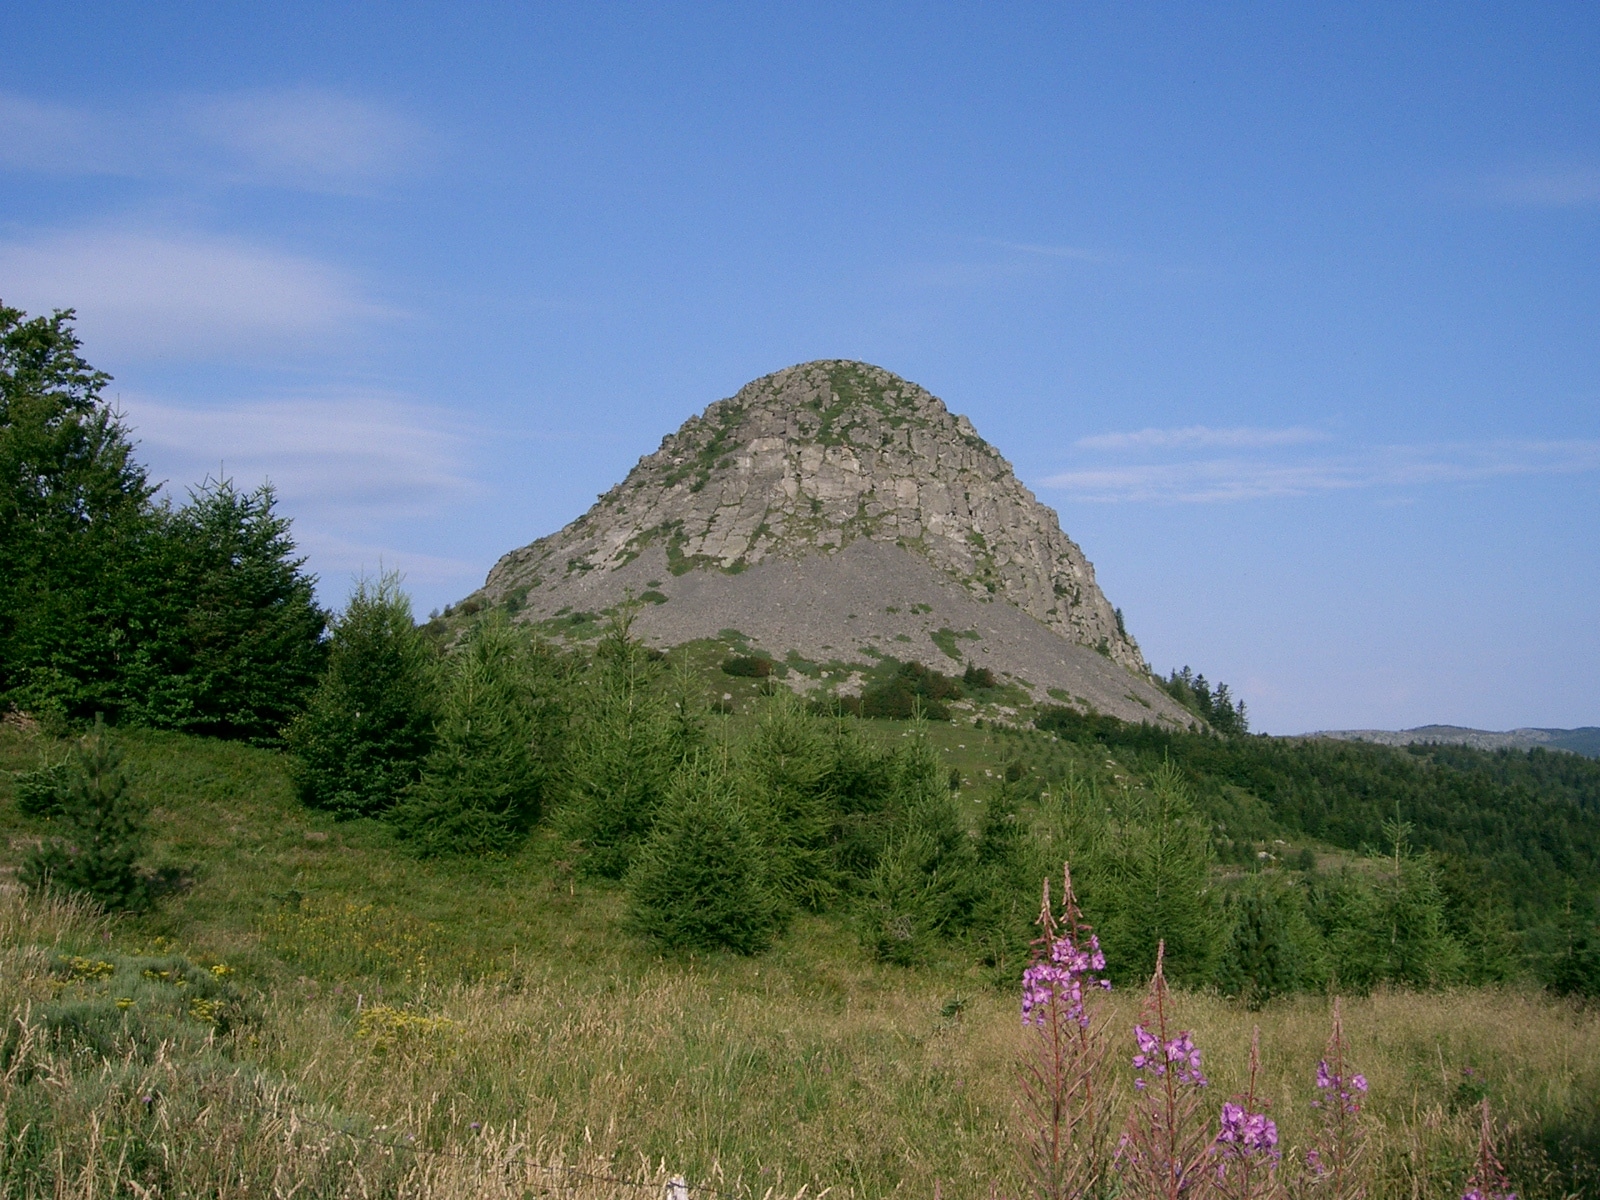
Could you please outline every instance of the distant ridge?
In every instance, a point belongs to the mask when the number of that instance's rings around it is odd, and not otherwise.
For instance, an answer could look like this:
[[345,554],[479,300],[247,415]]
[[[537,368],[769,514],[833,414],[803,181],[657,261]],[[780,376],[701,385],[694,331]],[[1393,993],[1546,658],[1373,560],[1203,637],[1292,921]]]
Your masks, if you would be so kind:
[[1352,741],[1361,741],[1384,745],[1433,744],[1463,745],[1485,750],[1541,748],[1565,751],[1593,758],[1600,758],[1600,727],[1582,727],[1573,729],[1519,728],[1507,731],[1489,731],[1451,725],[1426,725],[1401,731],[1367,730],[1318,731],[1304,736]]

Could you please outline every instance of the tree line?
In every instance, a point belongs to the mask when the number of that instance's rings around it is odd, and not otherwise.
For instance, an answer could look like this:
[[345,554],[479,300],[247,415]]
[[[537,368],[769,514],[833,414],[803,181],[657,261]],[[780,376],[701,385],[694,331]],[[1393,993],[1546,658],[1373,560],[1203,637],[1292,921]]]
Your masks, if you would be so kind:
[[128,427],[103,394],[112,378],[84,361],[69,310],[31,319],[20,310],[0,304],[0,556],[0,704],[46,717],[88,721],[98,712],[109,720],[271,743],[304,705],[324,668],[326,618],[269,485],[243,492],[227,479],[205,479],[178,505],[165,498],[136,459]]

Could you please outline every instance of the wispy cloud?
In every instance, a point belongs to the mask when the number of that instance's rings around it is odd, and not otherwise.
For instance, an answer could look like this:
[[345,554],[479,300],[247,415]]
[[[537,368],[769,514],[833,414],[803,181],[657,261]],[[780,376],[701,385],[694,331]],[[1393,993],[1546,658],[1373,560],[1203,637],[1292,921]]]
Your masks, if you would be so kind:
[[299,549],[310,556],[320,577],[323,603],[340,604],[340,591],[345,579],[390,570],[399,571],[407,585],[454,585],[458,595],[482,583],[483,566],[467,560],[428,554],[379,541],[357,540],[327,534],[314,529],[302,530],[297,524],[295,534]]
[[1600,440],[1507,441],[1432,445],[1396,445],[1373,447],[1342,455],[1283,461],[1239,457],[1069,470],[1044,478],[1041,487],[1065,491],[1086,502],[1213,502],[1310,495],[1314,493],[1384,487],[1408,487],[1487,480],[1502,477],[1575,473],[1600,470]]
[[425,127],[391,107],[332,90],[305,87],[279,90],[165,98],[144,108],[113,111],[53,103],[11,93],[0,93],[0,168],[57,174],[118,176],[146,179],[173,177],[223,184],[251,184],[324,192],[361,192],[400,174],[427,156],[432,141]]
[[1480,196],[1489,203],[1516,206],[1553,208],[1586,206],[1600,204],[1600,166],[1569,166],[1527,170],[1496,175],[1484,180],[1480,188]]
[[477,492],[464,463],[472,439],[449,414],[390,395],[366,393],[335,393],[253,401],[214,407],[176,405],[145,397],[124,397],[122,403],[142,450],[160,473],[183,485],[223,470],[245,485],[269,479],[295,508],[345,525],[376,519],[426,515]]
[[1247,427],[1217,428],[1197,425],[1188,427],[1163,429],[1151,428],[1128,432],[1115,432],[1084,437],[1075,442],[1079,448],[1106,451],[1167,449],[1192,447],[1259,448],[1304,444],[1329,440],[1327,432],[1308,427],[1268,428]]
[[1049,258],[1056,258],[1090,262],[1104,262],[1107,256],[1099,251],[1076,246],[1013,242],[997,239],[985,239],[990,244],[1006,249],[1025,254]]
[[0,282],[6,300],[36,311],[75,306],[83,330],[101,353],[138,357],[178,355],[209,357],[270,347],[295,349],[347,335],[355,325],[398,314],[366,298],[352,275],[323,262],[240,239],[190,233],[158,233],[92,228],[0,244]]

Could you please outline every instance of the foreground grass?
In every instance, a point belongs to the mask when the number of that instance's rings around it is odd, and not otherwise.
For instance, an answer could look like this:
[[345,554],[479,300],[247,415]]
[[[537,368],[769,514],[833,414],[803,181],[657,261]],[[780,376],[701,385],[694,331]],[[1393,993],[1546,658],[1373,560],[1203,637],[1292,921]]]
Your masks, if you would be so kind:
[[[503,862],[420,864],[397,851],[379,823],[335,823],[294,803],[278,756],[244,747],[154,733],[124,738],[136,786],[155,802],[153,861],[189,869],[193,883],[144,919],[107,921],[74,906],[0,894],[0,1006],[9,1028],[0,1060],[0,1177],[8,1194],[306,1195],[520,1195],[549,1190],[552,1163],[583,1168],[564,1183],[593,1195],[631,1193],[605,1176],[660,1185],[669,1173],[737,1193],[934,1194],[1020,1193],[1014,1068],[1023,1046],[1014,997],[956,959],[911,972],[870,963],[840,920],[805,919],[763,957],[663,958],[620,930],[620,896],[575,876],[563,846],[544,836]],[[1385,994],[1345,1002],[1354,1063],[1371,1079],[1373,1196],[1457,1196],[1476,1146],[1474,1104],[1485,1093],[1512,1130],[1509,1151],[1525,1197],[1594,1194],[1600,1182],[1578,1176],[1600,1130],[1600,1019],[1529,990],[1483,989],[1421,995]],[[1291,1159],[1309,1142],[1311,1074],[1328,1031],[1328,1000],[1305,997],[1252,1014],[1211,995],[1184,995],[1178,1013],[1205,1052],[1217,1102],[1241,1086],[1251,1026],[1260,1025],[1267,1093]],[[44,831],[0,798],[10,863]],[[0,768],[33,766],[40,740],[0,730]],[[1117,995],[1117,1027],[1131,1027],[1139,997]]]

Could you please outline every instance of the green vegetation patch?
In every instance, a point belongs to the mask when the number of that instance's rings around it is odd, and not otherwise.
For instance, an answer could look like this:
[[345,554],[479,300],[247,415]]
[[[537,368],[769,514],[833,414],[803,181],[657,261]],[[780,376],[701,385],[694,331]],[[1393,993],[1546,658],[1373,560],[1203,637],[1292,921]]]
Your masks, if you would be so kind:
[[959,662],[964,656],[959,645],[960,640],[981,640],[981,636],[976,630],[956,631],[945,626],[929,635],[931,640],[946,656]]

